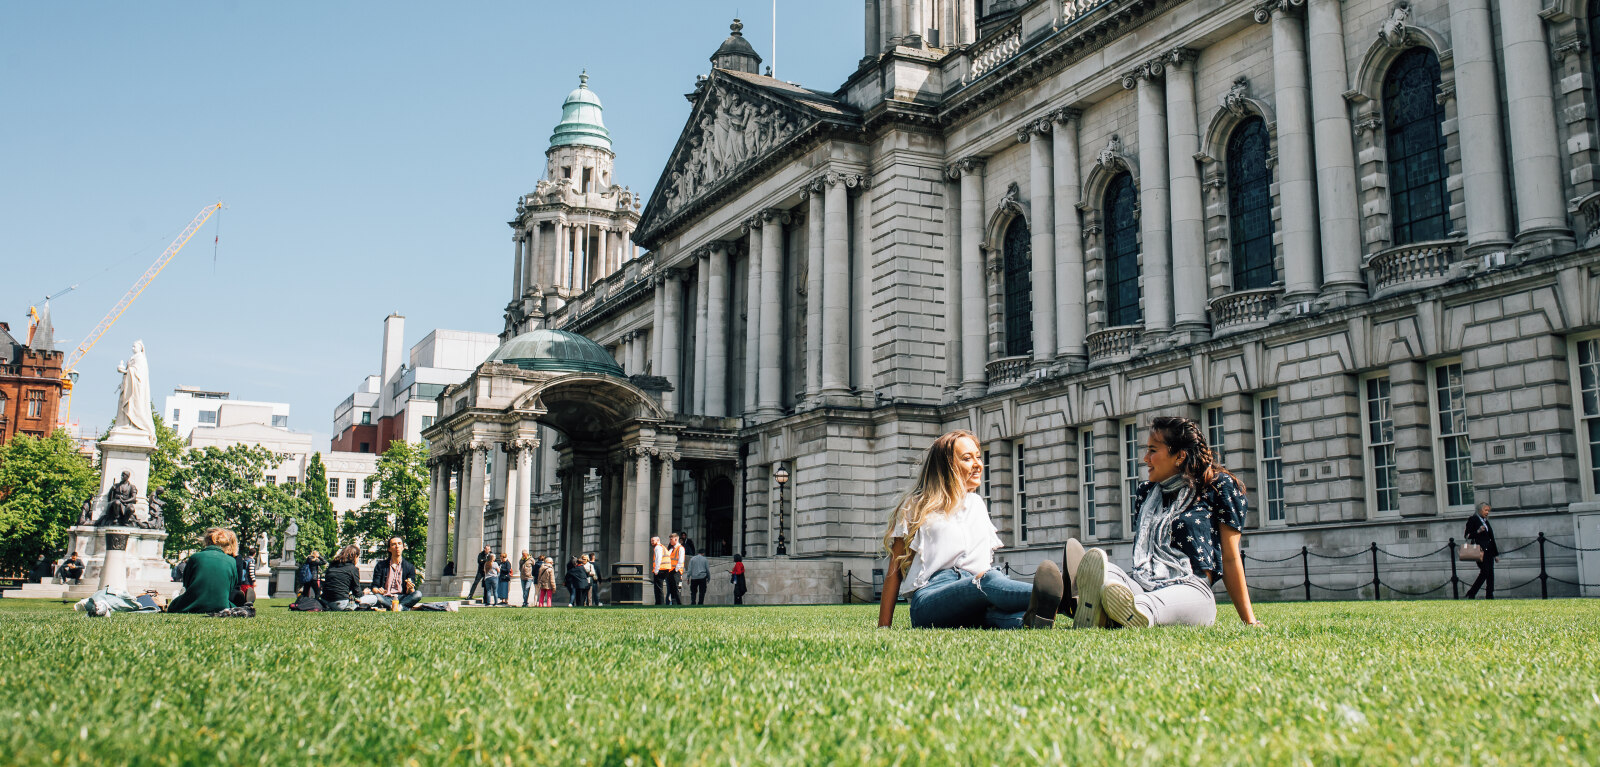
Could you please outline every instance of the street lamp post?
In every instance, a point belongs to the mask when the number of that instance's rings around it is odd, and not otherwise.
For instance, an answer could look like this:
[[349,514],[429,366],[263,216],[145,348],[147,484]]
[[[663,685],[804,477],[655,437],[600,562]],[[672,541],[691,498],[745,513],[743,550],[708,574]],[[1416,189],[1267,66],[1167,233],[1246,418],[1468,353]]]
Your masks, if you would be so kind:
[[775,469],[774,478],[778,486],[779,497],[778,510],[778,532],[776,552],[780,557],[787,554],[784,519],[784,489],[789,478],[789,471],[780,463]]

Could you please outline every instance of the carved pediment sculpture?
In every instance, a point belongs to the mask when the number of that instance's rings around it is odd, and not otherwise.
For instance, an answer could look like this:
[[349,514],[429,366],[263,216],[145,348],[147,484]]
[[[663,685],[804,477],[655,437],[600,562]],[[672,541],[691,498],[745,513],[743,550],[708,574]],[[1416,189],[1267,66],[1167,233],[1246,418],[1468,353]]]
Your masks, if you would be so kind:
[[1238,118],[1244,118],[1248,112],[1248,81],[1246,77],[1241,76],[1234,81],[1229,91],[1222,97],[1222,106]]
[[1129,167],[1124,157],[1124,148],[1119,135],[1113,134],[1106,145],[1100,152],[1097,159],[1097,164],[1109,170],[1125,169]]
[[684,137],[676,164],[667,174],[668,187],[664,192],[667,212],[676,211],[707,189],[793,136],[799,128],[795,115],[772,104],[747,97],[719,82],[708,88]]
[[1390,17],[1384,21],[1377,36],[1389,47],[1397,50],[1410,46],[1410,35],[1409,22],[1411,17],[1409,1],[1405,0],[1399,0],[1392,9]]

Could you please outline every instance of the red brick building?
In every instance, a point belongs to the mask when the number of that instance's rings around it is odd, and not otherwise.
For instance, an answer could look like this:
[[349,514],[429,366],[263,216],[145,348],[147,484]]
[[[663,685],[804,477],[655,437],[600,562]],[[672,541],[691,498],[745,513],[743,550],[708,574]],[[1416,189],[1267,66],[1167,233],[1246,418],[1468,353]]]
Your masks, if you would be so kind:
[[31,346],[14,338],[7,323],[0,321],[0,444],[6,443],[18,432],[42,438],[50,433],[57,425],[64,387],[62,376],[63,353],[53,349],[53,333],[47,317],[35,331]]

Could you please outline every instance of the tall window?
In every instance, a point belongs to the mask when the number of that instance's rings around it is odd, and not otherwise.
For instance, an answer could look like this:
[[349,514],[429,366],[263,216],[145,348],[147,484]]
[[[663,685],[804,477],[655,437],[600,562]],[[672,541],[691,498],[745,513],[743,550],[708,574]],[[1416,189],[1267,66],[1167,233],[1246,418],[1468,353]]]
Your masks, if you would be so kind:
[[981,489],[981,495],[987,507],[991,502],[991,482],[992,470],[990,460],[990,450],[984,450],[982,455],[983,471]]
[[356,496],[356,490],[357,482],[355,478],[347,478],[345,485],[345,497],[353,500]]
[[1083,532],[1086,538],[1093,539],[1097,534],[1097,512],[1095,492],[1095,473],[1094,468],[1095,454],[1093,431],[1087,429],[1080,432],[1080,506],[1082,513]]
[[1394,246],[1444,238],[1451,229],[1448,213],[1449,199],[1446,186],[1448,173],[1442,128],[1445,112],[1437,97],[1440,81],[1440,68],[1435,54],[1429,48],[1417,47],[1400,54],[1385,76],[1383,91],[1391,221]]
[[339,480],[336,478],[328,478],[328,494],[330,498],[337,498],[339,493]]
[[[6,423],[7,418],[7,414],[8,398],[4,392],[0,392],[0,424]],[[5,436],[1,432],[0,437]]]
[[1457,362],[1434,367],[1434,403],[1437,415],[1436,432],[1440,448],[1438,455],[1442,465],[1447,506],[1470,506],[1474,501],[1474,494],[1461,365]]
[[1579,405],[1577,409],[1580,451],[1586,459],[1587,491],[1591,498],[1600,493],[1600,337],[1577,341],[1575,358],[1577,362],[1575,388]]
[[1366,440],[1371,471],[1370,482],[1372,491],[1369,496],[1376,512],[1398,512],[1398,477],[1394,438],[1394,425],[1391,412],[1390,397],[1390,380],[1385,376],[1368,378],[1365,383],[1365,402]]
[[1136,423],[1131,419],[1121,423],[1123,454],[1124,509],[1125,519],[1131,520],[1135,495],[1139,482],[1139,460],[1141,453],[1137,438]]
[[1283,471],[1281,453],[1279,401],[1275,395],[1258,399],[1261,473],[1264,479],[1263,484],[1268,522],[1280,522],[1285,520]]
[[177,424],[180,419],[180,409],[174,408],[172,412],[172,420],[173,424]]
[[1271,173],[1267,163],[1268,135],[1263,118],[1253,116],[1237,127],[1228,141],[1226,162],[1229,208],[1229,228],[1233,290],[1245,290],[1269,287],[1274,280],[1273,224],[1271,213]]
[[1003,246],[1003,259],[1006,349],[1007,356],[1030,355],[1033,350],[1032,336],[1031,251],[1029,229],[1020,215],[1012,220],[1006,231]]
[[1014,451],[1015,492],[1014,497],[1018,526],[1018,541],[1025,543],[1028,539],[1027,492],[1025,478],[1025,457],[1024,446],[1020,441],[1015,444]]
[[26,410],[26,417],[31,418],[42,418],[45,395],[43,391],[35,390],[30,390],[25,394]]
[[370,411],[363,411],[361,415],[361,425],[371,425],[371,417],[372,415]]
[[1222,406],[1210,406],[1205,409],[1205,424],[1206,441],[1212,452],[1213,459],[1217,464],[1226,465],[1224,456],[1225,448],[1225,433]]
[[374,481],[370,476],[363,481],[363,498],[368,499],[372,498],[374,483]]
[[1141,322],[1138,279],[1139,233],[1136,212],[1136,193],[1131,175],[1124,173],[1111,180],[1108,186],[1105,204],[1105,273],[1108,322],[1111,326],[1134,325]]

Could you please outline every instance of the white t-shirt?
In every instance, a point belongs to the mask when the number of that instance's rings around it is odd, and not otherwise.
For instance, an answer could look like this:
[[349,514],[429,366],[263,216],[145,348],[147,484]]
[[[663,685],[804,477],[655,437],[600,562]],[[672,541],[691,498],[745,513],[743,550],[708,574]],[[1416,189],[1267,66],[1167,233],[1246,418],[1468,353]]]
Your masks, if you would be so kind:
[[[993,564],[993,551],[1003,546],[981,497],[974,493],[968,493],[962,506],[947,514],[930,514],[909,544],[914,554],[898,594],[906,595],[926,585],[934,574],[945,569],[959,569],[976,575],[987,571]],[[909,528],[902,519],[893,532],[891,538],[906,538]]]

